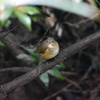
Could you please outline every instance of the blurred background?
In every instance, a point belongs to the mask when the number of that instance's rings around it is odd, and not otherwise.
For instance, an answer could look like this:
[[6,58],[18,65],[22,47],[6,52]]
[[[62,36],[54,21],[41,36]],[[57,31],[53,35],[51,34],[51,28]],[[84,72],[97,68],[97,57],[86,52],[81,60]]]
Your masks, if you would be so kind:
[[[66,48],[76,42],[89,35],[99,31],[100,29],[100,17],[99,13],[100,3],[98,0],[50,0],[52,1],[44,0],[45,1],[39,0],[26,0],[22,1],[16,0],[17,1],[9,0],[0,0],[0,85],[9,82],[18,77],[22,75],[38,65],[38,61],[39,54],[33,52],[36,50],[38,42],[42,39],[42,41],[49,37],[53,37],[60,45],[60,50]],[[22,86],[11,92],[3,99],[6,100],[100,100],[100,73],[100,44],[98,40],[97,42],[91,45],[85,49],[80,51],[76,54],[68,58],[60,64],[56,65],[53,69],[49,70],[24,86]],[[45,33],[48,29],[48,31],[45,35]]]

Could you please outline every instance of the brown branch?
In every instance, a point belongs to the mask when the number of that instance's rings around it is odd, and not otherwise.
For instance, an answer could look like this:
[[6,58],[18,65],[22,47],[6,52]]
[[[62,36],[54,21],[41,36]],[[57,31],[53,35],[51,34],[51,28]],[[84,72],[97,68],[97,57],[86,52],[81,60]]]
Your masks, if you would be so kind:
[[[5,37],[10,40],[8,41],[3,40],[5,39],[1,39],[0,41],[2,41],[7,49],[8,49],[15,59],[19,62],[20,62],[21,65],[29,66],[31,63],[33,67],[33,64],[35,68],[35,64],[34,64],[32,59],[28,57],[26,56],[28,56],[23,50],[18,47],[20,46],[17,46],[14,44],[10,42],[9,41],[13,41],[17,44],[18,43],[19,45],[19,39],[15,37],[15,35],[11,33]],[[23,58],[19,59],[18,58],[19,55],[23,55]],[[1,33],[0,36],[2,35]]]
[[27,72],[31,70],[33,68],[27,67],[13,67],[9,68],[4,68],[0,69],[0,72],[12,71],[15,72]]
[[0,39],[4,38],[6,36],[11,33],[11,31],[17,27],[20,23],[19,21],[14,27],[5,34],[4,35],[0,37]]
[[10,82],[7,83],[0,86],[0,93],[7,93],[19,87],[20,86],[21,86],[31,81],[35,78],[37,77],[48,70],[54,67],[58,62],[60,63],[70,56],[85,48],[87,46],[88,46],[93,43],[100,39],[100,31],[87,37],[77,42],[65,49],[61,50],[59,54],[56,58],[56,60],[53,59],[49,60],[48,61],[43,63],[39,65],[35,68],[34,68],[30,71],[19,77]]
[[82,91],[82,89],[76,82],[71,80],[66,77],[64,77],[64,81],[65,80],[71,84],[75,86],[80,90]]
[[66,85],[65,87],[58,91],[47,97],[42,100],[48,100],[53,97],[57,95],[63,91],[65,91],[66,90],[67,92],[67,88],[68,88],[72,85],[70,84]]

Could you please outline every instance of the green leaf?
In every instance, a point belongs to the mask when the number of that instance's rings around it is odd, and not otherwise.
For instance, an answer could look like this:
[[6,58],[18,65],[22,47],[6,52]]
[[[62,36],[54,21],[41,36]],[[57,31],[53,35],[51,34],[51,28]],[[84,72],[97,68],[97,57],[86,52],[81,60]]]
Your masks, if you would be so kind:
[[38,20],[38,16],[36,15],[32,15],[31,18],[33,21],[37,21]]
[[40,55],[39,53],[35,53],[31,56],[29,55],[28,57],[32,59],[34,62],[37,61],[37,60]]
[[34,48],[33,46],[33,49],[25,48],[24,49],[30,53],[34,53],[35,52],[37,48],[36,47]]
[[28,56],[30,55],[25,54],[20,54],[15,57],[18,59],[22,59],[31,60],[32,62],[32,58]]
[[93,0],[91,1],[93,6],[96,8],[98,8],[98,2],[95,0]]
[[32,59],[32,61],[35,61],[33,62],[37,61],[37,58],[33,56],[28,55],[28,57]]
[[0,46],[4,46],[4,45],[0,40]]
[[26,26],[27,26],[30,31],[31,29],[31,20],[29,16],[28,15],[15,10],[14,13],[20,21],[21,22]]
[[63,77],[59,70],[55,68],[52,69],[47,71],[47,72],[53,76],[57,77],[58,78],[63,79]]
[[34,53],[33,56],[38,57],[41,55],[38,53]]
[[30,6],[20,6],[16,8],[20,11],[20,12],[32,15],[35,14],[40,14],[40,12],[36,7]]
[[6,8],[8,9],[4,9],[4,10],[0,12],[0,24],[3,25],[5,24],[7,20],[11,15],[13,11],[13,8]]
[[40,79],[45,85],[47,88],[49,85],[49,75],[47,74],[49,74],[55,77],[62,79],[64,79],[61,73],[60,73],[58,69],[54,68],[50,70],[49,70],[38,77],[40,78]]
[[57,67],[66,68],[65,64],[63,63],[59,64],[61,65],[57,65]]
[[100,42],[98,42],[98,45],[100,45]]
[[46,72],[39,76],[40,79],[45,85],[47,88],[49,85],[49,77],[47,72]]

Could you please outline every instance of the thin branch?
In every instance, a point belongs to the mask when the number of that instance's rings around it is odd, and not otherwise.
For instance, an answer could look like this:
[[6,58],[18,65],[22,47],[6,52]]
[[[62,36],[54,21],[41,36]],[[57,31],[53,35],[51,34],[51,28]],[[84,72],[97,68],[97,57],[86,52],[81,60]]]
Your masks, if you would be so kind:
[[69,71],[65,72],[67,71],[61,71],[61,74],[66,75],[77,75],[77,73],[73,72],[67,72]]
[[4,68],[0,69],[0,72],[12,71],[17,72],[27,72],[31,70],[33,68],[25,67],[13,67],[9,68]]
[[34,47],[37,47],[42,40],[43,40],[45,36],[51,29],[51,28],[47,30],[42,37],[37,43]]
[[98,15],[98,13],[93,16],[87,19],[82,20],[76,23],[64,22],[63,23],[68,25],[71,26],[77,26],[81,24],[86,23],[86,22],[94,19],[95,21],[96,19],[96,18]]
[[[45,35],[49,32],[51,28],[46,31],[42,37],[34,47],[27,47],[24,46],[12,41],[6,37],[4,36],[7,36],[11,31],[12,30],[20,24],[18,24],[14,27],[8,32],[4,35],[0,37],[0,39],[2,39],[9,42],[10,43],[14,44],[15,45],[24,49],[25,51],[26,48],[29,49],[29,48],[32,49],[38,46],[40,42],[44,39]],[[1,33],[2,33],[2,32],[1,31]]]
[[8,39],[4,37],[3,40],[8,41],[10,43],[14,44],[15,45],[24,49],[28,47],[26,47],[24,46],[10,40],[11,39],[8,40]]
[[47,97],[42,100],[48,100],[53,97],[65,90],[71,86],[71,84],[69,84],[60,90]]
[[86,73],[84,75],[81,79],[80,81],[83,81],[85,78],[86,80],[86,78],[92,69],[94,67],[90,66]]
[[52,68],[56,65],[57,65],[58,61],[60,63],[62,62],[69,57],[74,54],[85,48],[93,43],[98,41],[100,38],[100,31],[98,32],[96,32],[96,33],[86,37],[86,38],[83,39],[64,49],[60,51],[60,52],[56,58],[56,60],[52,59],[47,61],[48,62],[44,62],[36,67],[37,68],[34,68],[30,71],[19,77],[10,82],[7,83],[0,86],[0,93],[8,93],[13,90],[33,80],[33,79],[37,77],[48,70]]
[[80,90],[82,91],[82,88],[78,85],[80,84],[78,84],[74,81],[71,80],[66,77],[64,77],[65,80],[76,87]]
[[20,23],[19,21],[14,27],[5,34],[2,36],[0,38],[1,39],[8,35],[10,32],[11,34],[11,31],[17,27]]

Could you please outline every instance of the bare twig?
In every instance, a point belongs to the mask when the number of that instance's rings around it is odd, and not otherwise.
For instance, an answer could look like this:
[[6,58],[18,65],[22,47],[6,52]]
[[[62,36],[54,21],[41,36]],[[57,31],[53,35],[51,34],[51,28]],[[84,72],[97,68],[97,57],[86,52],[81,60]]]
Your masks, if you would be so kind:
[[82,82],[84,79],[86,79],[86,78],[91,70],[92,70],[92,66],[91,65],[85,74],[81,79]]
[[[15,42],[14,42],[7,38],[5,38],[6,35],[10,33],[11,32],[7,33],[1,37],[0,38],[1,39],[2,39],[9,42],[10,43],[14,44],[15,45],[24,49],[26,48],[30,48],[31,47],[26,47]],[[32,46],[32,50],[34,48],[41,42],[48,31],[48,29],[43,36],[40,40],[41,41],[37,41],[39,42],[33,47]]]
[[11,40],[7,38],[3,38],[3,40],[4,40],[17,46],[23,48],[28,48],[24,46],[12,41]]
[[77,73],[73,72],[71,72],[61,71],[61,74],[66,75],[77,75]]
[[95,21],[95,19],[98,15],[98,12],[97,14],[90,18],[80,21],[76,23],[64,22],[64,24],[66,24],[70,26],[77,26],[86,22],[94,19]]
[[20,23],[19,21],[14,27],[5,34],[2,36],[0,38],[1,39],[8,35],[10,32],[11,34],[11,31],[17,27]]
[[75,82],[71,80],[66,77],[64,77],[65,80],[71,84],[75,86],[80,90],[81,90],[83,89],[79,86],[80,85]]
[[[18,48],[19,47],[9,42],[4,40],[5,39],[1,39],[1,40],[4,44],[6,48],[10,51],[11,51],[11,53],[15,59],[16,59],[22,63],[20,64],[25,64],[23,65],[27,66],[33,63],[33,60],[30,58],[28,56],[22,49]],[[14,39],[15,42],[19,42],[17,38],[13,37],[16,35],[10,34],[6,36],[7,39],[11,38]],[[18,59],[18,57],[21,55],[23,55],[23,58]]]
[[4,68],[0,69],[0,72],[12,71],[17,72],[27,72],[31,70],[33,68],[25,67],[13,67],[9,68]]
[[37,47],[35,46],[39,45],[39,43],[43,40],[45,36],[50,30],[50,29],[46,31],[42,37],[34,47]]
[[[10,43],[14,44],[15,45],[24,49],[26,48],[30,48],[28,47],[26,47],[17,43],[12,41],[7,37],[4,36],[6,36],[14,29],[21,23],[17,23],[14,27],[5,34],[4,35],[2,34],[3,36],[0,35],[0,39],[2,39],[9,42]],[[50,29],[46,31],[42,37],[34,47],[32,47],[32,49],[36,47],[44,38],[46,34],[50,31]],[[1,34],[2,32],[3,32],[2,30]]]
[[53,97],[65,90],[71,86],[71,84],[70,84],[66,86],[60,90],[47,97],[42,100],[48,100]]

